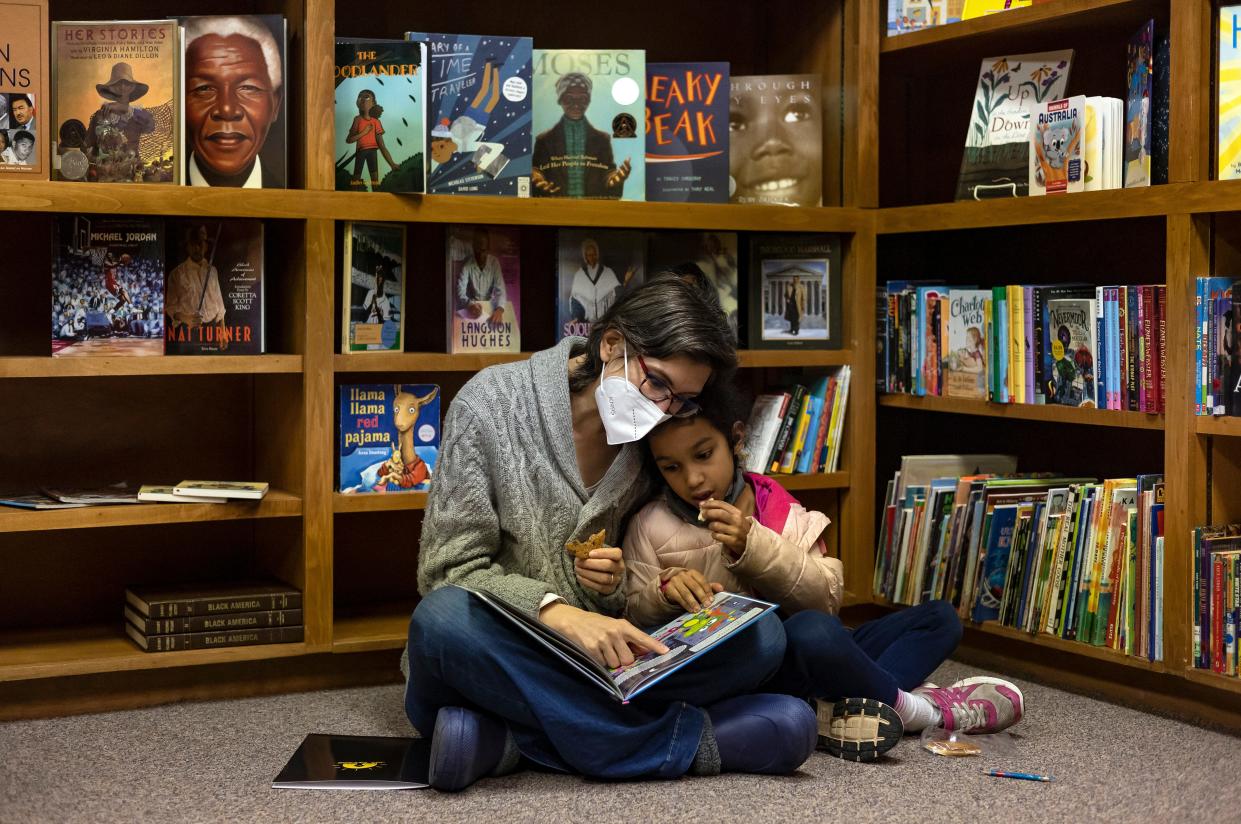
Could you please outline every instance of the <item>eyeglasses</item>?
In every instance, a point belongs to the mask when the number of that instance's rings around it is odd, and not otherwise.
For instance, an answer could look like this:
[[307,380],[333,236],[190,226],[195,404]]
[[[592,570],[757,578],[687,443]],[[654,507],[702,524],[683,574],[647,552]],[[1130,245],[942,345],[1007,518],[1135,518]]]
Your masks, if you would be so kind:
[[681,418],[693,416],[699,411],[700,407],[696,400],[674,392],[670,386],[662,379],[655,375],[651,374],[643,358],[639,355],[637,360],[643,373],[643,379],[638,388],[646,398],[658,404],[670,401],[666,411],[671,416]]

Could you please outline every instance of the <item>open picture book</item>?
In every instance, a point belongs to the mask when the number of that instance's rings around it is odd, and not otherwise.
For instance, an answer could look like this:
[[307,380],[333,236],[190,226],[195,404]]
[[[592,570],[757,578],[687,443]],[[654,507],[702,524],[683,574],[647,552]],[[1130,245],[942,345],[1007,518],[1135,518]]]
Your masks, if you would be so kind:
[[625,704],[652,686],[753,624],[764,614],[777,608],[776,604],[733,593],[723,592],[717,594],[711,604],[697,613],[686,613],[651,632],[651,636],[667,647],[669,651],[661,655],[651,652],[638,656],[631,665],[610,669],[598,663],[574,642],[523,611],[490,593],[464,588],[474,596],[521,629],[590,681]]

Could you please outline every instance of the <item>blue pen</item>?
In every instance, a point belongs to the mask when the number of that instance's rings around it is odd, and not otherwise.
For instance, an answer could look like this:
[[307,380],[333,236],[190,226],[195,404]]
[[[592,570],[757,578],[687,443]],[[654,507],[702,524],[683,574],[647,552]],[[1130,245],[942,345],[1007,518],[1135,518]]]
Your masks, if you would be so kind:
[[1000,777],[1045,782],[1050,782],[1052,779],[1050,775],[1045,775],[1021,772],[1011,772],[999,770],[988,770],[984,769],[983,774],[993,777]]

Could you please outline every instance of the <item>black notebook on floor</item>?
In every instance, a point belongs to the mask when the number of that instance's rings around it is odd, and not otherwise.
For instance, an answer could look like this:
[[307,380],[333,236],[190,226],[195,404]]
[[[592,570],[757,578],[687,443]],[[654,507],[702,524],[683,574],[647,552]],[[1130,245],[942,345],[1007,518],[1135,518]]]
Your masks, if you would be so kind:
[[428,787],[430,740],[417,738],[308,734],[285,767],[273,781],[272,788],[370,790],[419,789]]

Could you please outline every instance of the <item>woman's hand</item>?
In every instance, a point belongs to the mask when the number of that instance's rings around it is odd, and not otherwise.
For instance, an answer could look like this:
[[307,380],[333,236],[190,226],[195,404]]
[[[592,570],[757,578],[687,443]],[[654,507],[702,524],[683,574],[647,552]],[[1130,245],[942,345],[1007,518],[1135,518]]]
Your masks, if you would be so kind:
[[627,666],[635,661],[635,653],[640,655],[651,650],[661,655],[668,652],[668,648],[623,619],[612,618],[576,608],[558,601],[545,607],[539,613],[540,620],[578,645],[597,662],[609,668]]
[[696,613],[713,601],[715,593],[721,592],[724,588],[721,584],[709,582],[698,570],[677,569],[660,585],[665,598],[688,612]]
[[714,539],[721,542],[734,559],[740,558],[745,550],[751,523],[738,508],[723,501],[710,500],[701,507],[702,516]]
[[615,592],[623,580],[625,566],[620,548],[606,546],[591,551],[589,558],[575,560],[575,574],[578,581],[582,586],[606,596]]

